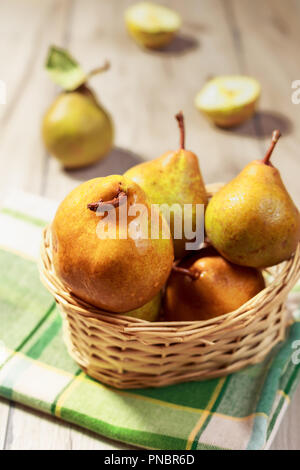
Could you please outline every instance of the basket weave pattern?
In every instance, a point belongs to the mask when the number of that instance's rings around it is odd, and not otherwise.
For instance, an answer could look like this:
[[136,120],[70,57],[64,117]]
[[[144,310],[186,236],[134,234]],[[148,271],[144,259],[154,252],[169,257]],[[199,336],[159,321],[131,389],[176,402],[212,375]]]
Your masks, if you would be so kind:
[[[287,316],[284,303],[289,292],[300,276],[300,244],[291,259],[271,269],[271,280],[265,289],[234,312],[207,321],[187,322],[156,322],[152,323],[122,315],[110,314],[86,303],[70,292],[57,277],[53,269],[50,231],[48,227],[45,231],[41,247],[40,272],[42,281],[54,297],[59,306],[64,318],[64,338],[70,354],[82,369],[92,377],[102,382],[118,388],[135,388],[164,386],[181,382],[220,377],[261,361],[278,342],[284,339],[287,323]],[[218,189],[219,185],[207,187],[209,195]]]

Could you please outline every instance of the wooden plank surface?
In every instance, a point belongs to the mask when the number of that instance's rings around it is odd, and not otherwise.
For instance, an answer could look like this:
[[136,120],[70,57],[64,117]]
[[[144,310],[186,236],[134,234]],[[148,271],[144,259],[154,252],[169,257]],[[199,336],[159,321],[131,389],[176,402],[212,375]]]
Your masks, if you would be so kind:
[[[0,105],[0,201],[11,188],[18,188],[60,200],[74,187],[82,181],[92,177],[122,172],[141,160],[154,158],[168,149],[176,147],[178,142],[177,128],[173,116],[180,108],[185,112],[187,131],[187,146],[197,153],[206,183],[229,180],[250,160],[261,156],[272,131],[276,126],[282,130],[283,137],[274,159],[295,201],[300,205],[299,166],[300,133],[299,129],[300,107],[291,103],[291,82],[299,78],[297,61],[300,36],[300,1],[261,0],[169,0],[160,2],[178,9],[184,20],[181,34],[167,50],[162,52],[145,52],[128,38],[123,24],[123,10],[133,1],[121,0],[43,0],[5,0],[0,3],[0,50],[1,66],[0,79],[7,83],[7,105]],[[115,147],[107,159],[89,168],[75,171],[64,171],[45,151],[40,138],[40,125],[43,114],[58,91],[42,70],[48,46],[52,43],[68,48],[88,71],[108,58],[112,64],[111,70],[91,82],[101,101],[114,117],[116,136]],[[19,449],[96,449],[125,448],[123,444],[118,444],[15,404],[11,406],[4,400],[0,400],[0,448]],[[193,104],[194,96],[208,77],[222,73],[245,73],[257,77],[262,83],[263,91],[259,113],[256,118],[234,131],[216,130],[198,113]],[[272,449],[300,449],[300,390],[298,389],[273,443]]]

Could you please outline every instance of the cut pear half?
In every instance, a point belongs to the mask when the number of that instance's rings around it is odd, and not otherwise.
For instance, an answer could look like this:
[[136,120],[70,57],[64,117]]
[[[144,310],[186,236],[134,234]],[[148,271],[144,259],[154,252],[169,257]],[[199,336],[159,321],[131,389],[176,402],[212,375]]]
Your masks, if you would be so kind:
[[181,25],[181,19],[178,13],[166,7],[156,4],[148,2],[142,2],[133,5],[126,10],[125,15],[125,20],[129,33],[137,42],[145,47],[154,48],[159,48],[165,46],[172,40],[174,35],[179,29]]
[[252,77],[235,75],[231,76],[218,76],[207,82],[200,92],[196,95],[195,102],[196,107],[218,126],[225,127],[232,127],[240,124],[248,119],[254,114],[261,91],[261,87],[258,81]]

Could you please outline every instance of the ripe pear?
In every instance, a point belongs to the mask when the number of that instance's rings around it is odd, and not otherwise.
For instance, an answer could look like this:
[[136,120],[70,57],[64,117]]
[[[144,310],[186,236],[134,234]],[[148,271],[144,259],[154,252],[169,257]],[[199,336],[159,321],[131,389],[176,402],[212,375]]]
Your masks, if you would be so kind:
[[212,79],[207,82],[202,89],[196,96],[195,100],[195,104],[198,109],[216,125],[224,128],[228,128],[236,126],[251,118],[255,111],[257,106],[261,91],[261,87],[258,81],[252,77],[244,76],[234,75],[232,76],[219,76]]
[[177,12],[160,5],[148,2],[140,2],[129,7],[125,13],[125,22],[129,33],[137,43],[147,48],[158,49],[163,47],[170,43],[181,25],[181,19]]
[[[158,321],[161,311],[162,296],[162,292],[159,292],[156,296],[144,305],[128,312],[124,312],[120,314],[113,313],[113,317],[123,316],[127,316],[140,319],[151,322]],[[99,313],[106,314],[112,314],[112,312],[109,312],[105,310],[99,309]]]
[[234,311],[261,291],[265,286],[264,280],[260,271],[252,268],[235,265],[229,262],[219,255],[217,254],[208,256],[192,256],[184,260],[177,266],[173,270],[166,287],[164,305],[165,319],[168,321],[192,321],[207,320]]
[[279,171],[270,163],[270,157],[280,135],[279,131],[274,131],[271,144],[264,159],[252,161],[243,169],[241,173],[214,195],[208,205],[205,217],[206,232],[211,242],[218,251],[231,262],[241,265],[259,268],[275,265],[290,258],[296,249],[300,236],[300,215],[298,210],[287,191],[283,183]]
[[173,260],[173,246],[170,238],[162,238],[162,233],[168,228],[162,217],[154,218],[159,226],[159,237],[153,240],[149,235],[151,222],[149,201],[143,190],[135,183],[122,176],[114,175],[108,177],[96,178],[83,183],[69,193],[60,205],[51,226],[54,268],[59,278],[77,296],[87,302],[109,312],[120,313],[129,312],[143,306],[154,298],[161,290],[169,275]]
[[[107,155],[113,145],[113,125],[111,117],[98,101],[94,93],[87,85],[87,80],[89,76],[107,69],[108,64],[85,76],[79,66],[65,51],[52,47],[48,60],[48,68],[53,79],[63,87],[64,91],[59,94],[45,114],[42,125],[42,134],[45,145],[50,154],[57,158],[65,168],[77,168],[91,164]],[[65,72],[64,64],[70,65]]]
[[[136,318],[151,322],[158,321],[161,309],[161,304],[162,296],[161,292],[158,294],[151,300],[144,305],[132,311],[123,313],[122,315]],[[119,314],[114,314],[117,315]]]
[[[170,208],[173,204],[177,204],[170,212],[170,227],[173,239],[175,256],[176,259],[182,258],[186,252],[185,246],[187,241],[184,235],[184,218],[182,218],[182,237],[175,239],[174,226],[174,220],[184,208],[184,204],[192,204],[192,220],[187,217],[185,222],[191,224],[195,229],[196,221],[196,204],[206,205],[208,201],[206,192],[198,162],[197,156],[190,151],[185,150],[184,140],[184,129],[183,114],[179,113],[176,117],[178,121],[180,129],[180,148],[175,151],[168,151],[160,157],[151,161],[143,163],[133,167],[126,172],[125,176],[129,178],[141,186],[148,196],[152,204],[167,204]],[[162,207],[161,212],[166,216],[166,208]]]

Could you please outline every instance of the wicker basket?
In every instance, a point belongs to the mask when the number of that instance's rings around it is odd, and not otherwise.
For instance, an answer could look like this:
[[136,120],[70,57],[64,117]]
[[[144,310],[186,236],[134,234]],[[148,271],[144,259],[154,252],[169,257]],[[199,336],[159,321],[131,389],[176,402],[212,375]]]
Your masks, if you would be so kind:
[[[278,342],[284,339],[288,319],[284,303],[289,292],[300,276],[300,243],[292,259],[269,270],[270,279],[266,288],[237,310],[211,320],[194,322],[149,322],[121,315],[111,314],[88,304],[78,298],[65,287],[55,274],[52,264],[50,230],[45,228],[41,249],[40,272],[42,281],[58,303],[64,318],[64,338],[70,354],[83,370],[92,377],[102,382],[118,388],[160,387],[176,383],[220,377],[261,361]],[[211,185],[206,188],[211,196],[221,185]]]

